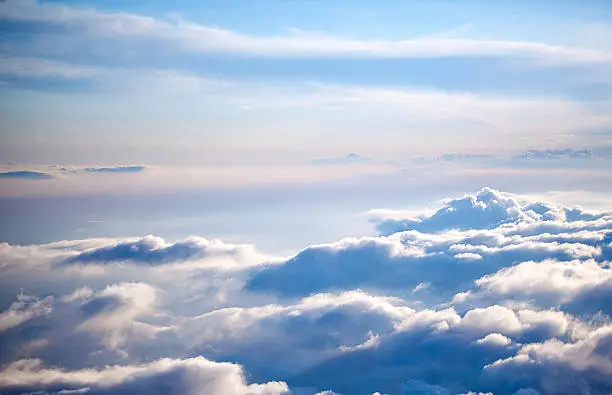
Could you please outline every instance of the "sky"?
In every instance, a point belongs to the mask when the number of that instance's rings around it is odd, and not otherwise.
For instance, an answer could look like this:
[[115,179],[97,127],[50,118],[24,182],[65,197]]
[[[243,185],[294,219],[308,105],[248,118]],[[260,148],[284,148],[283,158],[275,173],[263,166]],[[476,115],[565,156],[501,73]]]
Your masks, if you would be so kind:
[[289,0],[119,1],[0,0],[0,394],[258,394],[335,395],[367,394],[485,395],[612,394],[612,274],[612,1]]
[[[329,222],[316,215],[324,203],[339,200],[355,214],[375,207],[407,208],[488,186],[520,193],[586,190],[602,193],[609,175],[607,163],[612,154],[612,80],[611,5],[606,1],[574,2],[419,1],[392,2],[345,1],[169,2],[147,1],[73,2],[9,0],[0,3],[2,38],[0,49],[0,198],[5,216],[16,217],[0,229],[1,239],[12,242],[50,242],[62,237],[131,236],[104,225],[100,217],[118,217],[135,206],[124,199],[138,194],[140,214],[129,231],[148,233],[146,225],[135,225],[155,215],[176,222],[176,196],[197,196],[202,210],[215,214],[224,209],[223,196],[232,195],[232,210],[245,207],[254,214],[268,209],[258,204],[272,195],[322,228]],[[49,229],[44,221],[19,221],[32,207],[61,206],[71,219],[74,198],[89,208],[91,197],[115,200]],[[298,248],[302,242],[322,242],[348,233],[303,232],[294,243],[274,242],[273,249]],[[207,222],[160,230],[164,236],[181,237],[189,233],[216,232]],[[352,227],[361,222],[357,214],[341,226]],[[166,199],[161,212],[152,200]],[[253,228],[248,237],[259,237],[261,230]],[[15,230],[35,226],[36,232]],[[95,217],[97,230],[86,218]],[[248,241],[229,231],[240,243]],[[279,231],[275,241],[287,235]]]
[[491,2],[413,1],[405,2],[279,1],[243,2],[221,1],[191,2],[44,2],[8,0],[0,5],[3,39],[0,73],[2,77],[3,161],[21,164],[146,164],[187,166],[284,164],[308,161],[312,157],[343,156],[351,152],[388,161],[451,153],[516,154],[528,149],[601,148],[609,146],[612,45],[609,41],[611,8],[609,2]]

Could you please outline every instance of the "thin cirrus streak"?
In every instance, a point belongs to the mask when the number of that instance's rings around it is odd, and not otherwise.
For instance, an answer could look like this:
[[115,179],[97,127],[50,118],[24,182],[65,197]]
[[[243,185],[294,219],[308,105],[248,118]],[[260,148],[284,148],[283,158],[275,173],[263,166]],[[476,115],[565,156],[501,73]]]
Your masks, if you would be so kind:
[[257,37],[220,28],[197,24],[180,19],[176,23],[138,14],[103,12],[90,9],[21,0],[9,0],[0,4],[0,17],[6,20],[41,22],[62,25],[95,35],[138,37],[151,38],[177,44],[187,51],[218,53],[270,57],[363,57],[386,58],[417,58],[459,56],[523,56],[546,62],[559,63],[612,62],[612,53],[597,50],[533,42],[426,37],[402,40],[361,40],[336,37],[315,33],[300,33],[284,36]]

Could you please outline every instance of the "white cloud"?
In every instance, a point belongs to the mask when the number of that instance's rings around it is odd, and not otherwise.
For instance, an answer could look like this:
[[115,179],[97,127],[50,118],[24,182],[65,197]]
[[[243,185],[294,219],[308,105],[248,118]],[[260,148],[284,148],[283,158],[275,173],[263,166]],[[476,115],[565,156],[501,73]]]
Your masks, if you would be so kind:
[[91,297],[94,293],[94,292],[90,287],[84,286],[77,289],[72,293],[63,297],[62,301],[69,303],[70,302],[87,299]]
[[81,307],[89,317],[76,328],[77,330],[103,334],[103,345],[110,349],[120,349],[125,343],[128,336],[154,338],[158,332],[169,329],[163,327],[159,327],[139,321],[137,319],[151,315],[155,312],[156,294],[156,289],[146,284],[136,283],[121,283],[123,284],[112,285],[97,293]]
[[[611,253],[604,240],[612,225],[609,214],[586,214],[579,211],[570,213],[567,208],[552,206],[536,202],[520,202],[511,196],[487,189],[476,195],[450,201],[440,210],[416,219],[391,219],[382,221],[378,228],[387,236],[351,238],[332,243],[308,247],[283,263],[257,268],[247,284],[250,290],[274,292],[280,295],[301,295],[318,291],[335,290],[347,287],[385,289],[413,289],[423,282],[428,283],[435,291],[422,295],[421,302],[432,302],[431,297],[444,299],[446,293],[454,289],[461,292],[479,278],[525,261],[552,259],[556,261],[587,260],[606,261]],[[296,276],[301,277],[300,283],[290,283],[285,280]]]
[[483,259],[482,255],[478,254],[479,253],[466,252],[465,253],[461,253],[454,255],[455,258],[461,260],[479,260]]
[[338,349],[341,351],[346,352],[365,349],[369,348],[376,347],[380,344],[380,336],[374,334],[370,331],[368,334],[368,336],[367,340],[362,343],[355,346],[342,346]]
[[575,311],[586,311],[595,312],[602,309],[609,313],[605,300],[612,294],[612,273],[607,263],[600,263],[593,260],[559,262],[552,260],[546,260],[542,262],[527,261],[515,266],[504,268],[497,272],[483,277],[475,281],[477,289],[468,295],[457,297],[457,302],[461,303],[467,300],[473,303],[477,303],[481,300],[504,300],[525,301],[546,306],[565,305]]
[[488,345],[492,346],[501,347],[511,344],[511,339],[499,333],[491,333],[482,338],[477,340],[478,344]]
[[42,316],[51,313],[53,309],[53,297],[38,298],[21,293],[17,295],[17,300],[11,304],[8,309],[0,313],[0,333],[6,331],[11,328],[18,326],[27,321],[37,316]]

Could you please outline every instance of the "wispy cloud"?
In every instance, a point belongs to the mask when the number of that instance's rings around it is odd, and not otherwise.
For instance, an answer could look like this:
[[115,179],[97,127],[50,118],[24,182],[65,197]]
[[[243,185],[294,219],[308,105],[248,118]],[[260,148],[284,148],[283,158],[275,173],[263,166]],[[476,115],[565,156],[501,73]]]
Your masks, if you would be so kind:
[[160,44],[178,47],[185,51],[269,57],[296,57],[305,58],[328,57],[391,58],[422,58],[460,56],[515,56],[531,58],[536,60],[557,63],[594,62],[612,62],[612,53],[594,49],[556,45],[534,42],[448,38],[432,36],[393,40],[367,39],[355,39],[293,30],[290,34],[279,36],[253,36],[226,29],[193,23],[182,19],[164,20],[148,16],[126,13],[112,13],[49,3],[40,3],[29,0],[10,0],[0,3],[0,18],[7,20],[24,21],[55,24],[87,34],[109,37],[118,36],[139,37],[158,40]]
[[50,77],[76,79],[81,78],[90,78],[100,76],[107,72],[102,68],[87,66],[74,65],[74,64],[49,60],[40,58],[6,57],[0,57],[0,75],[27,77]]

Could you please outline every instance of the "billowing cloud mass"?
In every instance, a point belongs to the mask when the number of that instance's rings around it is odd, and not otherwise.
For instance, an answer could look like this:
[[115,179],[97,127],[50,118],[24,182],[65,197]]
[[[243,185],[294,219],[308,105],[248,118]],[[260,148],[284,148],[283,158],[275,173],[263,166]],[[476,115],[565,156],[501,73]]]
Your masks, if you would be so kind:
[[151,236],[128,239],[88,239],[27,246],[0,244],[0,393],[79,393],[272,394],[490,394],[501,395],[568,394],[608,394],[612,392],[612,268],[612,214],[539,202],[487,188],[475,194],[442,202],[437,210],[420,214],[378,211],[375,221],[379,233],[307,247],[289,257],[269,256],[248,245],[236,245],[195,237],[173,241]]

